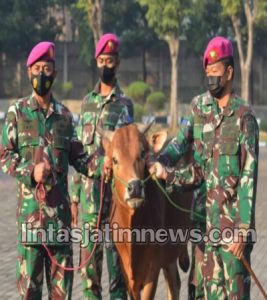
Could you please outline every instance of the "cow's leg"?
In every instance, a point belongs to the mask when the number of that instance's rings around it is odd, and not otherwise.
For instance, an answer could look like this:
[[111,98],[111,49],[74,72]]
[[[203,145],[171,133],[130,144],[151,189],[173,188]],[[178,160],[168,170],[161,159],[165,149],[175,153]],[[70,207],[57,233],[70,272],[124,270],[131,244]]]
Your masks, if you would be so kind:
[[139,291],[135,291],[130,295],[130,299],[133,300],[141,300],[140,292]]
[[163,269],[164,275],[168,288],[168,300],[179,300],[179,296],[181,284],[181,282],[177,265],[176,262],[172,263],[165,268]]
[[145,284],[145,285],[142,292],[141,300],[153,300],[155,296],[158,280],[158,275],[157,278],[155,280]]

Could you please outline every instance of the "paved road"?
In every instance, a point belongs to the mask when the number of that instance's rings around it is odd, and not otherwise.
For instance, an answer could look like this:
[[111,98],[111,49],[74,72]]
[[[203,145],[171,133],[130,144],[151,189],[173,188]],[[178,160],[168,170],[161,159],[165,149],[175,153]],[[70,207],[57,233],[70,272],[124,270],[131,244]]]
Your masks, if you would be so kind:
[[[18,298],[17,293],[15,279],[16,247],[15,211],[16,209],[16,181],[0,172],[0,230],[0,291],[0,299],[14,300]],[[267,251],[267,220],[266,216],[267,210],[267,148],[261,148],[260,153],[259,176],[257,206],[256,209],[256,221],[258,234],[257,237],[258,239],[252,254],[252,267],[267,291],[267,261],[266,257]],[[79,275],[76,273],[74,282],[73,299],[75,300],[82,299],[80,280]],[[157,300],[167,299],[164,281],[161,274],[156,295]],[[108,299],[108,282],[106,266],[103,273],[103,300]],[[187,275],[182,273],[182,279],[181,300],[186,299],[186,287]],[[252,281],[251,299],[264,299]],[[47,299],[46,287],[44,287],[44,299]],[[77,265],[77,254],[75,258]]]

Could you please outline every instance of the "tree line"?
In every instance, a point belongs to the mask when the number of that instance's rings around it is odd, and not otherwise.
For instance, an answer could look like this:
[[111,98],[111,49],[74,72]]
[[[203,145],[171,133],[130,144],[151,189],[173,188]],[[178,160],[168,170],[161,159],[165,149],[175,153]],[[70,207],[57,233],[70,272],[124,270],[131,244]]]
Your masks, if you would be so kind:
[[237,46],[241,72],[241,96],[245,99],[249,99],[251,67],[254,49],[263,56],[267,55],[263,50],[267,45],[267,0],[122,0],[25,0],[0,0],[0,46],[1,60],[5,56],[18,60],[26,57],[29,50],[34,44],[41,40],[56,40],[64,32],[64,19],[59,21],[55,12],[69,10],[80,47],[80,55],[82,60],[94,69],[94,45],[103,33],[111,31],[117,34],[121,41],[121,56],[125,58],[137,55],[142,56],[143,74],[143,80],[146,81],[146,52],[152,48],[156,49],[163,43],[167,43],[171,60],[171,79],[170,102],[171,128],[175,130],[177,117],[179,93],[178,88],[178,59],[180,42],[183,41],[188,52],[194,52],[200,58],[209,39],[216,35],[223,35],[229,37]]

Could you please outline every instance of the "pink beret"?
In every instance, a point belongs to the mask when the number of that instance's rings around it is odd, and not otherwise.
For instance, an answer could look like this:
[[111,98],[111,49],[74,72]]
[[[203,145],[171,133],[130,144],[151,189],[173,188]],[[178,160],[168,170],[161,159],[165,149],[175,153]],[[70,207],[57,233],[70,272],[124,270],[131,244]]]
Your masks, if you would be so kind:
[[95,58],[96,58],[101,54],[117,54],[119,50],[119,45],[120,43],[118,37],[114,34],[110,33],[106,33],[108,34],[105,34],[101,37],[96,46],[95,53]]
[[229,39],[219,36],[216,37],[210,40],[205,51],[203,59],[203,64],[204,70],[208,64],[211,64],[216,62],[224,58],[229,57],[233,57],[233,47],[231,42]]
[[31,66],[32,65],[36,62],[41,60],[48,61],[55,61],[55,44],[51,42],[46,41],[38,43],[35,47],[34,46],[30,53],[27,60],[27,67]]

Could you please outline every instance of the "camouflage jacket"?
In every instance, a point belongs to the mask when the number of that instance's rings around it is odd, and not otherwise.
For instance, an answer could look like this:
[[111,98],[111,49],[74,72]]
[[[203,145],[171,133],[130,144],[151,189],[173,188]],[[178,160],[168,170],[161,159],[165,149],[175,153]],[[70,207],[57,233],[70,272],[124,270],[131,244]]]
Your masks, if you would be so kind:
[[[73,165],[75,169],[85,175],[92,174],[96,168],[97,155],[89,156],[84,150],[82,144],[77,138],[73,123],[72,116],[68,109],[57,101],[52,97],[50,106],[46,112],[42,110],[35,98],[32,94],[31,96],[18,100],[15,104],[10,106],[2,132],[2,144],[0,150],[0,161],[3,171],[17,178],[18,182],[18,200],[17,215],[18,233],[21,234],[22,223],[29,223],[34,229],[41,226],[46,229],[49,223],[56,229],[70,226],[71,219],[67,177],[69,164]],[[34,194],[36,183],[33,178],[33,170],[35,165],[45,159],[48,161],[52,170],[45,184],[47,195],[46,201],[42,205],[42,225],[39,221],[39,204]]]
[[220,110],[214,98],[207,92],[193,99],[192,104],[192,110],[190,115],[183,123],[182,129],[179,132],[177,137],[172,140],[164,150],[158,159],[164,164],[175,163],[182,155],[190,143],[193,143],[195,154],[195,164],[186,169],[168,172],[168,181],[179,186],[185,184],[198,184],[205,179],[207,191],[206,203],[207,217],[207,230],[214,228],[223,230],[225,227],[246,229],[254,227],[254,219],[257,179],[258,155],[258,135],[259,135],[257,122],[250,108],[237,96],[233,95],[224,109]]
[[[110,94],[106,97],[102,97],[100,93],[100,82],[98,82],[93,91],[88,94],[83,100],[79,125],[77,131],[80,132],[80,137],[86,150],[90,153],[92,153],[97,150],[101,152],[102,156],[99,157],[97,174],[98,173],[100,177],[104,156],[104,152],[101,143],[101,137],[97,129],[108,130],[113,131],[118,128],[133,122],[133,106],[132,101],[125,96],[117,83],[115,85]],[[86,186],[85,182],[82,183],[82,176],[77,174],[72,177],[71,190],[71,201],[76,202],[80,202],[80,193],[82,189],[80,185],[82,184]],[[83,182],[88,179],[83,178]],[[93,179],[97,179],[95,175]]]

